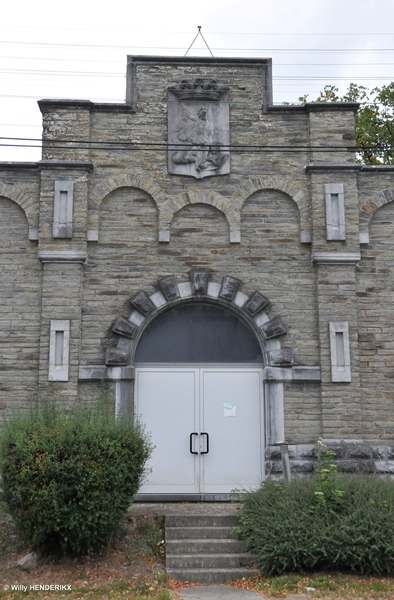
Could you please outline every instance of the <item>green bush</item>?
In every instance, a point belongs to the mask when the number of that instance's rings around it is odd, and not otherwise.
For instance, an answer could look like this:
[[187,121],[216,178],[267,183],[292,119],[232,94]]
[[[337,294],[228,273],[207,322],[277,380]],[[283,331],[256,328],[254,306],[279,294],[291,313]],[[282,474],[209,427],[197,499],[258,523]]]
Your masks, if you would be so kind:
[[34,548],[46,553],[83,554],[108,541],[121,525],[127,510],[143,479],[145,464],[151,453],[152,447],[142,427],[124,416],[117,421],[109,404],[101,401],[94,410],[77,404],[68,413],[53,401],[46,401],[33,409],[26,415],[16,415],[6,422],[0,441],[0,464],[3,481],[3,498],[23,538]]
[[[239,528],[239,536],[245,540],[249,551],[255,555],[257,564],[263,575],[275,575],[290,572],[324,569],[349,570],[362,574],[394,575],[394,482],[383,477],[355,475],[351,476],[336,476],[334,483],[327,488],[321,477],[293,481],[289,483],[265,482],[260,489],[247,495],[244,505]],[[334,494],[336,489],[341,494]]]

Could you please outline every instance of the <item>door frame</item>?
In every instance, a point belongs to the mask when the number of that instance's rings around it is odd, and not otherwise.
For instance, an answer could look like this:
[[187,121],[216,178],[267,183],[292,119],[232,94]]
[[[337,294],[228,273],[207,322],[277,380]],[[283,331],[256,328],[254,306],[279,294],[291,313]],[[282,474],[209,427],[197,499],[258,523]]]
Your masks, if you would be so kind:
[[[138,389],[139,373],[148,371],[179,372],[190,370],[198,371],[198,378],[197,387],[199,396],[197,409],[202,423],[203,414],[203,395],[200,389],[203,373],[211,371],[227,372],[242,371],[248,372],[253,371],[259,373],[259,420],[260,424],[259,433],[259,442],[256,450],[259,454],[260,472],[257,476],[263,481],[264,477],[266,437],[267,409],[265,400],[263,376],[264,372],[263,367],[255,364],[198,364],[162,364],[141,364],[135,367],[136,384],[134,389],[135,393],[134,404],[137,413],[138,410]],[[243,497],[246,492],[232,493],[225,492],[207,493],[203,491],[194,491],[196,492],[156,493],[141,492],[136,495],[135,500],[141,502],[212,501],[228,501]],[[195,459],[195,463],[198,470],[198,475],[203,476],[204,470],[203,458],[200,453]]]

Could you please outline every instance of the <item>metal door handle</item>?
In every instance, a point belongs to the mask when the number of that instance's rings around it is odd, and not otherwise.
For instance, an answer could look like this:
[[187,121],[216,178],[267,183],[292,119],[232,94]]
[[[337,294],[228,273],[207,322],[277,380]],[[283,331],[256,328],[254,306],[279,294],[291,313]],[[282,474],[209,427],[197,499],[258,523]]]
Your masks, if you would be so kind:
[[194,432],[190,433],[190,453],[196,455],[199,453],[197,451],[193,451],[193,436],[197,436],[198,434],[197,432]]
[[209,453],[209,434],[206,432],[201,432],[200,435],[203,436],[205,435],[207,437],[206,446],[206,451],[201,452],[201,455],[204,455]]

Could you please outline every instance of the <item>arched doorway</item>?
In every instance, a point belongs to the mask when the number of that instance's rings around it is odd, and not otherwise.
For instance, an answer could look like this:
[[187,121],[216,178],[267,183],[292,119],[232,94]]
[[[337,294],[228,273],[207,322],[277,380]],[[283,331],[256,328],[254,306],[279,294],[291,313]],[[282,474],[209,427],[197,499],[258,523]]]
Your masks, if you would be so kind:
[[149,465],[151,472],[139,493],[146,495],[225,495],[236,489],[247,489],[258,486],[264,476],[264,403],[262,377],[263,364],[260,344],[248,326],[232,312],[221,306],[204,302],[191,302],[175,306],[162,313],[147,326],[138,344],[135,357],[135,410],[152,434],[152,442],[156,447]]

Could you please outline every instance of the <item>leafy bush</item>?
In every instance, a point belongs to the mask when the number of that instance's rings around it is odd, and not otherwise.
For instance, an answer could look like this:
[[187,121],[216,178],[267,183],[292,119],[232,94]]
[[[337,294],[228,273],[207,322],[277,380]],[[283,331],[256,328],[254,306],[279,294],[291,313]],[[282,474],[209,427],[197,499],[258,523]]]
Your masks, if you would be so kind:
[[89,410],[86,406],[76,405],[68,414],[53,401],[46,401],[31,410],[29,414],[13,416],[6,424],[0,439],[0,463],[3,480],[3,498],[23,538],[36,549],[45,553],[62,552],[68,554],[82,554],[108,541],[121,525],[133,497],[138,490],[144,475],[144,466],[151,453],[152,447],[142,427],[124,416],[117,421],[109,404],[101,401],[96,408]]
[[[265,482],[260,489],[247,495],[240,522],[239,536],[246,541],[249,551],[255,555],[257,564],[263,575],[274,575],[297,571],[323,569],[350,570],[363,574],[394,574],[394,482],[379,476],[342,476],[336,475],[335,486],[327,490],[322,484],[320,477],[283,483]],[[337,489],[341,495],[331,493]]]

